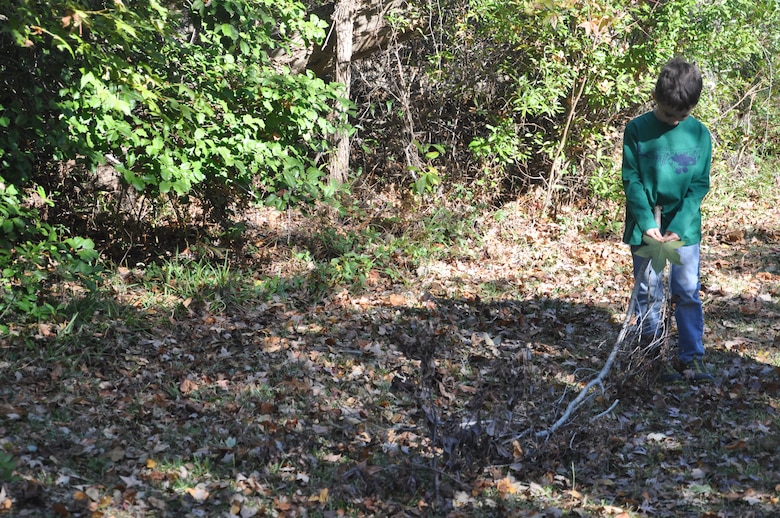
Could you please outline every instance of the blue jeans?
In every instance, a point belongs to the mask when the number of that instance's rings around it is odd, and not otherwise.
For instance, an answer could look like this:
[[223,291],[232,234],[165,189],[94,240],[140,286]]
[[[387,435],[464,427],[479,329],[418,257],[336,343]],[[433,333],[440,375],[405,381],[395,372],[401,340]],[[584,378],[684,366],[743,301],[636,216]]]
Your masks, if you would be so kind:
[[[677,248],[682,265],[671,265],[669,282],[672,299],[675,303],[674,312],[678,333],[678,344],[677,357],[680,362],[687,363],[694,359],[700,359],[704,356],[703,337],[704,324],[702,304],[699,296],[700,284],[700,244],[695,244]],[[663,296],[662,274],[658,274],[650,267],[648,276],[641,270],[647,259],[633,254],[639,247],[631,246],[635,281],[640,283],[636,313],[642,324],[642,334],[651,336],[659,335],[663,324],[660,320],[660,313]]]

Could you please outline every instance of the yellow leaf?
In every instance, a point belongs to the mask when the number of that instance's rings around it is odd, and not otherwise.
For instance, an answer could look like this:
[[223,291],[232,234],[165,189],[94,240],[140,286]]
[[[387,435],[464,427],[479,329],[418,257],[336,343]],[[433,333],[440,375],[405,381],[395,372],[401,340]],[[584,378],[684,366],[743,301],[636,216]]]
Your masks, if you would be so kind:
[[157,463],[152,459],[147,459],[146,462],[146,466],[148,469],[152,469],[156,467]]
[[524,456],[524,452],[522,447],[516,439],[512,444],[513,446],[513,457],[516,459],[521,458]]
[[508,478],[503,478],[496,483],[496,488],[499,493],[503,495],[510,494],[516,494],[517,490],[513,481]]

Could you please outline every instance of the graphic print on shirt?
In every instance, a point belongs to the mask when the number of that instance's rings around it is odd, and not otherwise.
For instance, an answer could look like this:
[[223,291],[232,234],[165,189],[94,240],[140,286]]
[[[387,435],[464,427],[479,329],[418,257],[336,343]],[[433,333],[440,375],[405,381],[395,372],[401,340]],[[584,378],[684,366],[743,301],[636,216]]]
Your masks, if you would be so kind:
[[647,151],[642,151],[642,143],[640,142],[637,147],[638,156],[644,164],[651,164],[658,170],[668,167],[672,167],[677,175],[688,173],[691,168],[695,168],[698,156],[698,149],[692,149],[681,151],[673,151],[669,149],[651,149]]

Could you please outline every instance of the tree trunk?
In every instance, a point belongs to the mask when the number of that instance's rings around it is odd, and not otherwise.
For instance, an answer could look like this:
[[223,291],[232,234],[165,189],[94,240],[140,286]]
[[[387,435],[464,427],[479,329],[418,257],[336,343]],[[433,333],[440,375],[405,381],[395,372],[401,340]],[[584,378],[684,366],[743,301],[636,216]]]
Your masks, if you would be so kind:
[[[351,64],[353,52],[353,44],[354,14],[357,0],[338,0],[333,18],[336,38],[336,46],[334,76],[334,80],[345,85],[344,97],[350,99],[351,70]],[[342,183],[347,179],[349,168],[349,157],[350,147],[349,136],[346,130],[341,130],[332,136],[334,148],[329,165],[330,179],[338,183]],[[346,115],[341,108],[336,106],[334,116],[338,119]]]
[[[408,0],[351,0],[352,8],[353,33],[352,60],[362,59],[382,49],[386,49],[391,43],[405,41],[414,36],[426,21],[423,15],[411,13]],[[288,67],[294,73],[300,73],[306,70],[310,70],[322,78],[332,75],[335,61],[335,43],[332,34],[324,44],[306,48],[302,45],[297,48],[287,51],[280,49],[271,52],[269,56],[275,65]],[[312,14],[327,22],[333,27],[336,15],[335,10],[344,1],[338,0],[328,2],[312,10]],[[391,14],[396,17],[400,15],[406,17],[405,23],[395,26],[389,23],[388,18]]]
[[[312,14],[329,23],[330,29],[326,41],[321,45],[306,47],[301,44],[296,48],[275,50],[268,56],[277,67],[288,67],[293,74],[310,70],[323,79],[346,85],[345,98],[350,99],[351,62],[368,56],[395,43],[407,40],[416,35],[426,18],[418,10],[410,8],[408,0],[332,0],[312,10]],[[332,136],[333,152],[328,163],[330,180],[342,184],[348,178],[350,146],[349,135],[345,132],[339,132]],[[332,116],[337,119],[347,115],[337,106]],[[391,17],[404,18],[404,22],[393,24],[389,21]]]

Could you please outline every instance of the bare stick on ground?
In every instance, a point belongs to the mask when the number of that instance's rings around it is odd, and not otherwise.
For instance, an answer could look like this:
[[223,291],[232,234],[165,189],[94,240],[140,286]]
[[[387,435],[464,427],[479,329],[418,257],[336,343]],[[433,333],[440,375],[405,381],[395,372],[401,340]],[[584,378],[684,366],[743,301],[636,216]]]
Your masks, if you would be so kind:
[[[597,394],[593,389],[598,388],[602,395],[605,391],[605,380],[611,369],[619,352],[622,348],[629,333],[636,308],[640,285],[637,276],[635,280],[628,307],[621,330],[604,365],[598,375],[588,383],[570,403],[559,419],[550,427],[535,434],[537,438],[547,438],[570,420],[574,412]],[[647,258],[637,274],[649,279],[649,268],[651,268],[651,259]],[[609,413],[620,401],[616,400],[607,411],[603,412],[593,419],[597,419]],[[660,229],[660,218],[661,214],[660,207],[655,207],[655,216],[656,222]],[[668,326],[665,327],[663,339],[665,344],[668,339]]]

